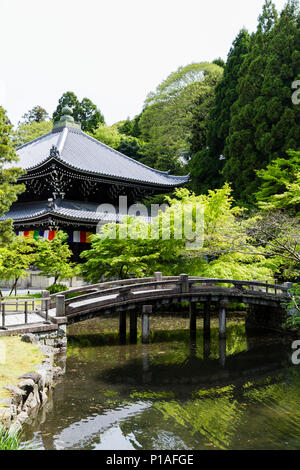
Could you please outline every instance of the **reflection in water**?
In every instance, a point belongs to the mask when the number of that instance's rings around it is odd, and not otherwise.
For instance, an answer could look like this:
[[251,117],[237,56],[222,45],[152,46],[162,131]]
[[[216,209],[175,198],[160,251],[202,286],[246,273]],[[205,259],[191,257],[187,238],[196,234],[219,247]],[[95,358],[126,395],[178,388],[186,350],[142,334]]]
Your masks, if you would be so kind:
[[[291,366],[288,360],[290,345],[274,334],[246,335],[244,324],[240,321],[229,322],[226,340],[219,340],[218,328],[212,323],[211,336],[203,335],[203,330],[198,328],[196,337],[190,338],[189,319],[157,318],[150,321],[153,328],[150,337],[150,344],[142,345],[138,331],[139,344],[118,345],[118,325],[109,319],[90,322],[88,326],[79,325],[71,328],[72,337],[68,352],[66,375],[57,386],[45,408],[26,426],[24,439],[33,441],[34,448],[57,449],[293,449],[300,449],[300,377],[299,368]],[[113,331],[109,330],[111,323]]]

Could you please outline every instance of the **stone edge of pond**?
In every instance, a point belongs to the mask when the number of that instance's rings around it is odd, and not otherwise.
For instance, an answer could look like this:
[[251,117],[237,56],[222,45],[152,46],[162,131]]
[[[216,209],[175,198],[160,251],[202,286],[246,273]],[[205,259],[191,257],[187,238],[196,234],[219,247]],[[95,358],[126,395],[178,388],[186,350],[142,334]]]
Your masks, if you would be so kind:
[[66,354],[67,348],[67,341],[66,337],[55,337],[43,336],[31,333],[21,334],[21,341],[28,342],[37,345],[44,357],[42,363],[34,367],[34,372],[28,372],[19,377],[19,382],[17,386],[13,385],[9,385],[5,387],[10,392],[10,398],[0,401],[0,425],[7,429],[12,433],[17,433],[22,430],[22,425],[28,420],[32,414],[37,412],[47,403],[49,391],[53,389],[57,381],[66,372],[63,368],[55,364],[55,358],[59,355]]

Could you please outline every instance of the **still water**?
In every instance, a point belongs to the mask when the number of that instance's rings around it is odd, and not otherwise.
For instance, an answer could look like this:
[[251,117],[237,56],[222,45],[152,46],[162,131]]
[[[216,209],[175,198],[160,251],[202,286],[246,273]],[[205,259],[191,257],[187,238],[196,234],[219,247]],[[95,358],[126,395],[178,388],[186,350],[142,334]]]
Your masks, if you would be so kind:
[[291,341],[272,333],[246,332],[242,316],[235,315],[228,323],[226,344],[218,339],[217,322],[213,322],[210,341],[204,341],[200,320],[196,341],[190,341],[188,319],[163,316],[151,319],[151,341],[149,345],[118,345],[117,319],[97,319],[69,327],[69,344],[65,375],[52,393],[49,402],[25,428],[23,442],[31,441],[31,446],[36,449],[82,449],[129,450],[254,449],[300,449],[300,368],[291,364]]

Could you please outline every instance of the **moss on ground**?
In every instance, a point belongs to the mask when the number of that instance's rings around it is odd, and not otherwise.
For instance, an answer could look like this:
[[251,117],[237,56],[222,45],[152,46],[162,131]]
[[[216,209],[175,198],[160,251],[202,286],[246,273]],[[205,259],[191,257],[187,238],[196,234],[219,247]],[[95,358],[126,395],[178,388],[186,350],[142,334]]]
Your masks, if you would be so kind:
[[37,346],[30,343],[22,342],[20,336],[9,336],[5,337],[0,337],[0,400],[9,397],[9,392],[4,387],[8,385],[18,385],[18,378],[26,373],[33,371],[35,367],[41,363],[44,357]]

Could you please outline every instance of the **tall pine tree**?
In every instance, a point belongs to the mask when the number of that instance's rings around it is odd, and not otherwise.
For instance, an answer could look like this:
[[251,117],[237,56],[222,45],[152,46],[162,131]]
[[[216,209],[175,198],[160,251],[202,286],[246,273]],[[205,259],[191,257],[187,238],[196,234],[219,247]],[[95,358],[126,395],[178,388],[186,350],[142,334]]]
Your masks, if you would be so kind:
[[258,29],[254,37],[251,49],[243,65],[238,85],[238,98],[231,109],[231,116],[230,129],[224,152],[226,159],[224,170],[224,176],[226,180],[232,183],[236,198],[250,203],[254,202],[253,193],[257,190],[259,183],[255,170],[265,168],[272,160],[284,155],[284,151],[290,148],[298,149],[300,142],[300,131],[299,127],[300,109],[291,102],[291,83],[300,76],[300,58],[299,15],[298,2],[294,0],[289,0],[278,19],[273,2],[267,0],[264,5],[263,12],[259,19]]

